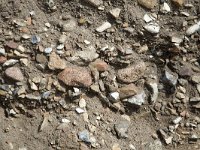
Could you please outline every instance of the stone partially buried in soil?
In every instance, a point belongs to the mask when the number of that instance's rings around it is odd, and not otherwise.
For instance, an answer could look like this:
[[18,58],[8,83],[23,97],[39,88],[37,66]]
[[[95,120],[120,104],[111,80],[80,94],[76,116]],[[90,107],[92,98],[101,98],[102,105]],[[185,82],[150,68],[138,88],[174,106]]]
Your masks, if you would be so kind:
[[9,67],[11,68],[7,68],[5,71],[5,75],[10,78],[16,81],[23,81],[24,79],[24,77],[21,71],[18,67]]
[[126,68],[125,68],[118,70],[117,75],[117,79],[122,82],[129,83],[134,82],[141,78],[144,74],[146,69],[146,66],[144,62],[142,61],[137,63],[136,63]]
[[89,87],[92,83],[92,79],[90,71],[86,68],[85,67],[81,67],[73,65],[69,65],[64,69],[66,70],[64,70],[58,74],[58,79],[64,83],[69,86],[85,87]]
[[138,94],[139,90],[140,91],[138,87],[137,87],[133,84],[128,84],[130,85],[126,85],[120,88],[119,89],[120,100],[121,99],[127,98],[132,96]]
[[108,70],[109,66],[106,62],[100,59],[96,59],[95,61],[90,64],[97,69],[99,71],[104,71]]

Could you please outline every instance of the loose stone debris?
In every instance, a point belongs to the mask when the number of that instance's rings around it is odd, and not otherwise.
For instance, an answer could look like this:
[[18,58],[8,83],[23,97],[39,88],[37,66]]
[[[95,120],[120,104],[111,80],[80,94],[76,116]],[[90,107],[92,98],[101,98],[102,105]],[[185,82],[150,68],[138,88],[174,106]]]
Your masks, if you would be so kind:
[[54,149],[58,150],[65,149],[87,150],[91,149],[108,150],[121,150],[126,149],[135,150],[139,149],[150,150],[179,149],[183,150],[194,149],[200,149],[200,120],[199,116],[200,104],[200,2],[196,0],[187,1],[183,0],[123,0],[113,1],[99,0],[69,1],[47,0],[43,1],[29,0],[25,2],[21,0],[10,1],[2,0],[0,4],[0,67],[1,71],[0,78],[0,94],[1,104],[0,111],[1,119],[0,123],[1,149],[17,149],[21,150],[32,149]]

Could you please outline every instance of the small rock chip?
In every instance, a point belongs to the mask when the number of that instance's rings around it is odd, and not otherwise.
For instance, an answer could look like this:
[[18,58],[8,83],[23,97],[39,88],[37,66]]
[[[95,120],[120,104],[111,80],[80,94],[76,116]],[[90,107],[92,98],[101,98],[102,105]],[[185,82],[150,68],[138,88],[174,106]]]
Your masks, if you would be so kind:
[[158,34],[160,31],[160,26],[156,23],[151,22],[151,23],[148,24],[144,26],[144,29],[153,34]]
[[148,9],[153,9],[157,4],[157,0],[138,0],[138,3],[142,6]]
[[191,79],[194,83],[200,83],[200,77],[197,73],[196,75],[193,75]]
[[48,65],[49,69],[53,70],[60,69],[64,69],[66,65],[65,61],[60,58],[54,51],[52,54],[50,54]]
[[121,82],[130,83],[136,81],[141,78],[144,74],[146,69],[146,67],[145,63],[141,61],[126,68],[118,70],[117,75],[117,79],[121,81]]
[[90,71],[86,68],[73,65],[70,65],[66,66],[65,70],[64,70],[58,74],[58,79],[62,81],[64,83],[69,86],[85,87],[89,87],[92,83],[92,79]]
[[91,143],[89,133],[87,130],[84,130],[78,133],[78,135],[79,139],[83,141],[83,142],[90,143]]
[[114,18],[118,18],[120,14],[121,10],[120,8],[115,8],[111,10],[110,9],[110,13]]
[[178,117],[172,121],[175,125],[176,124],[180,123],[180,122],[182,119],[182,117]]
[[4,67],[7,66],[11,66],[19,62],[18,60],[14,59],[10,59],[6,61],[3,65]]
[[95,61],[90,64],[99,71],[104,71],[108,70],[109,66],[107,63],[100,59],[96,59]]
[[10,78],[16,81],[23,81],[24,79],[24,77],[21,71],[18,67],[9,67],[11,68],[7,68],[5,71],[5,75]]
[[134,105],[139,106],[141,106],[145,101],[146,94],[145,94],[143,90],[142,92],[134,96],[127,99],[127,102]]
[[130,97],[135,95],[139,92],[139,88],[137,87],[133,84],[129,84],[124,86],[120,88],[119,89],[120,99],[122,99]]
[[116,103],[119,99],[119,93],[117,92],[113,92],[109,94],[109,99],[114,103]]
[[96,27],[96,31],[100,33],[110,28],[111,28],[112,25],[108,22],[104,22],[102,25],[97,28]]
[[127,133],[129,126],[130,123],[127,121],[120,121],[120,122],[114,125],[114,128],[119,138],[127,138],[128,137]]
[[173,3],[179,7],[180,7],[184,4],[184,0],[172,0]]

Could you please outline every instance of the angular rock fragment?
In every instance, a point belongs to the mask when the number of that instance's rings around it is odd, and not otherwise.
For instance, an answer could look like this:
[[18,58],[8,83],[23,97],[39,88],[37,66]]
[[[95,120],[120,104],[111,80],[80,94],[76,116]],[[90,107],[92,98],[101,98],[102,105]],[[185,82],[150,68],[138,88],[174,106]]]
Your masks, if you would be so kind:
[[64,69],[66,65],[65,61],[60,58],[54,51],[51,55],[50,53],[48,65],[49,69],[53,70],[60,69]]
[[102,25],[97,28],[96,27],[96,31],[100,33],[110,28],[111,28],[112,25],[108,22],[104,22]]
[[116,131],[119,138],[127,138],[128,137],[127,133],[130,123],[127,121],[120,121],[120,122],[115,124],[114,127],[115,131]]
[[131,104],[133,104],[137,106],[141,106],[145,101],[145,98],[146,96],[143,90],[141,93],[139,93],[136,95],[127,99],[127,102]]
[[16,81],[23,81],[24,79],[24,77],[21,71],[18,67],[9,67],[11,68],[7,68],[5,71],[5,75],[10,78]]
[[120,14],[121,10],[120,8],[115,8],[109,11],[111,12],[109,12],[114,18],[118,18]]
[[104,71],[108,70],[109,66],[106,62],[100,59],[96,59],[95,61],[90,64],[99,71]]
[[121,99],[127,98],[135,95],[138,94],[139,90],[140,91],[138,87],[135,87],[137,86],[133,84],[129,84],[124,86],[120,88],[119,89],[120,100]]
[[86,68],[85,67],[81,67],[73,65],[69,65],[67,66],[66,66],[65,70],[64,70],[58,74],[58,79],[64,83],[69,86],[85,87],[89,87],[92,83],[92,79],[90,71]]
[[134,82],[143,77],[144,73],[145,73],[146,67],[145,63],[142,61],[137,63],[136,63],[126,68],[118,70],[117,75],[117,79],[122,82],[129,83]]

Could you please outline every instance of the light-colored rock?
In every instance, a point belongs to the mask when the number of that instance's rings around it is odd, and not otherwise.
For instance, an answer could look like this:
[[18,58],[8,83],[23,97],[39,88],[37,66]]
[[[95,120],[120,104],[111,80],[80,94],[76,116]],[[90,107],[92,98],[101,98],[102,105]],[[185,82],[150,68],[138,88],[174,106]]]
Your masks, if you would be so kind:
[[156,23],[151,22],[151,23],[148,24],[144,26],[144,29],[153,34],[158,34],[160,31],[160,26]]
[[48,65],[49,69],[53,70],[60,69],[64,69],[66,65],[66,64],[65,60],[63,60],[54,52],[50,54],[49,59]]
[[24,79],[24,77],[21,71],[18,67],[9,67],[11,68],[7,68],[5,71],[5,75],[10,78],[16,81],[23,81]]
[[145,101],[146,94],[145,94],[143,90],[142,92],[134,96],[127,99],[127,102],[138,106],[141,106]]
[[114,18],[118,18],[120,14],[121,10],[120,8],[115,8],[109,11],[111,12],[109,12]]
[[62,27],[63,32],[68,32],[72,31],[76,28],[77,24],[75,20],[73,19],[71,19],[66,22],[68,23],[64,23]]
[[102,32],[110,28],[111,28],[112,25],[108,22],[104,22],[102,25],[97,28],[96,27],[96,31],[101,33]]
[[126,68],[118,70],[117,75],[117,79],[122,82],[129,83],[136,81],[141,78],[142,78],[143,74],[144,75],[146,68],[146,66],[144,62],[142,61],[140,61]]
[[191,26],[186,30],[186,34],[189,36],[200,30],[200,20],[199,22]]

